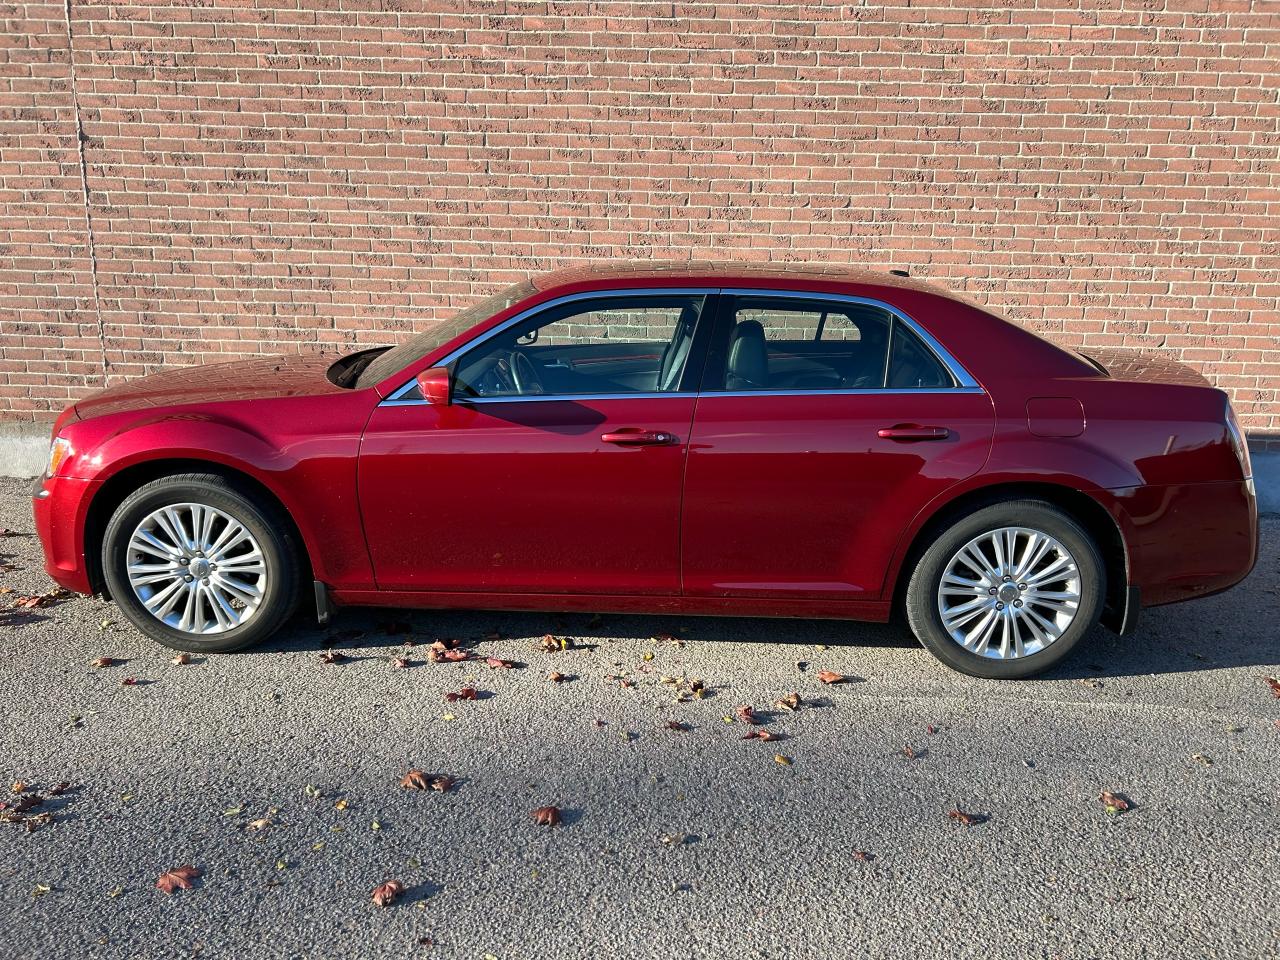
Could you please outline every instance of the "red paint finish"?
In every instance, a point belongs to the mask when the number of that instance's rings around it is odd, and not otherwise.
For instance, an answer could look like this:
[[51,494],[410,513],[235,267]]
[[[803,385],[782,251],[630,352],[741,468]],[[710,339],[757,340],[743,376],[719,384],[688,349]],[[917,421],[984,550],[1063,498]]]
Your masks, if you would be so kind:
[[[74,449],[55,477],[41,480],[33,508],[50,575],[73,590],[95,590],[85,552],[110,505],[152,475],[206,468],[243,476],[272,494],[298,525],[314,577],[329,586],[337,602],[412,606],[651,611],[885,619],[911,549],[930,522],[959,498],[1009,484],[1084,494],[1111,518],[1123,540],[1126,577],[1147,605],[1185,599],[1226,588],[1246,576],[1258,552],[1256,507],[1226,424],[1226,397],[1183,368],[1111,350],[1092,362],[923,283],[862,272],[684,264],[583,270],[538,277],[527,298],[367,389],[341,388],[326,377],[332,357],[273,358],[172,371],[101,392],[66,410],[55,429]],[[941,392],[699,393],[595,399],[536,399],[396,405],[379,402],[467,342],[517,313],[571,293],[659,287],[780,290],[870,298],[894,306],[943,343],[979,386]],[[447,400],[439,374],[427,378],[433,400]]]
[[[890,556],[900,533],[922,506],[980,469],[988,456],[994,424],[991,402],[983,392],[762,396],[703,396],[698,400],[692,448],[685,480],[683,575],[687,595],[863,600],[881,597]],[[877,436],[881,428],[906,422],[935,425],[949,431],[946,439],[904,443]]]
[[[360,489],[367,535],[380,589],[407,590],[673,594],[679,593],[679,526],[682,476],[694,406],[692,397],[608,399],[378,407],[368,423],[361,452]],[[613,443],[604,438],[613,432],[642,430],[668,434],[670,442],[639,445]]]

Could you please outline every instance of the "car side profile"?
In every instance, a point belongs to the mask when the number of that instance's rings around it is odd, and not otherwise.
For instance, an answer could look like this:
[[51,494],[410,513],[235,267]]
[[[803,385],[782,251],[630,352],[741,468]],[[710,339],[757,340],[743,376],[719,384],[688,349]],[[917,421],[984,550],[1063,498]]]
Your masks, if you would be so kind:
[[308,597],[324,621],[334,606],[603,611],[885,620],[900,612],[920,642],[948,666],[980,678],[1029,677],[1063,659],[1098,622],[1129,633],[1141,608],[1206,596],[1243,580],[1257,559],[1257,513],[1247,447],[1226,395],[1181,364],[1117,350],[1070,351],[942,290],[910,278],[844,269],[682,263],[581,269],[546,274],[512,286],[401,345],[332,356],[287,356],[172,370],[102,391],[70,405],[56,421],[48,468],[34,488],[34,515],[51,577],[70,590],[108,595],[134,625],[166,646],[197,652],[232,651],[264,640]]

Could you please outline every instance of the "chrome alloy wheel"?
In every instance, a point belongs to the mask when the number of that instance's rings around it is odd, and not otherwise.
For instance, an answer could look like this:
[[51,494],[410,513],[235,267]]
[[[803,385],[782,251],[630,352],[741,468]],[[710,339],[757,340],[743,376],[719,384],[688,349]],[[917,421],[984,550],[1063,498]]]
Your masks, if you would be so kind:
[[1069,628],[1079,609],[1081,598],[1081,576],[1076,560],[1061,542],[1043,532],[1023,527],[1004,527],[978,535],[962,547],[945,566],[936,599],[944,628],[954,641],[973,654],[993,659],[1007,660],[1030,656],[1048,647]]
[[265,595],[269,574],[260,545],[240,521],[216,508],[192,502],[164,506],[147,515],[135,528],[127,545],[127,576],[134,593],[147,611],[171,628],[191,634],[220,634],[241,625],[253,616]]

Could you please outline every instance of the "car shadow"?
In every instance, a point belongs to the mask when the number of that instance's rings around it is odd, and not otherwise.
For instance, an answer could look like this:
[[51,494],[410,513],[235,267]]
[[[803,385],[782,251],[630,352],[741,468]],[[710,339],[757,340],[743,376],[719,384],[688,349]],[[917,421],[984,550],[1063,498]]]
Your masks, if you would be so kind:
[[[913,649],[918,645],[905,623],[898,619],[884,624],[847,621],[619,614],[541,613],[448,610],[442,611],[372,608],[342,608],[327,629],[318,628],[300,617],[271,644],[271,650],[292,651],[379,647],[424,647],[439,638],[449,638],[471,647],[496,638],[536,638],[548,634],[571,637],[580,646],[622,639],[668,643],[674,640],[697,643],[733,642],[784,645],[813,650],[816,646]],[[1187,604],[1146,610],[1136,632],[1121,638],[1102,627],[1096,628],[1071,658],[1040,676],[1044,680],[1101,681],[1141,675],[1185,673],[1234,668],[1273,667],[1280,662],[1280,637],[1265,617],[1223,616],[1223,610],[1239,610],[1240,593],[1251,590],[1248,584],[1228,597],[1217,597]],[[1266,600],[1258,597],[1252,602],[1266,607]],[[1254,590],[1265,586],[1259,579]]]

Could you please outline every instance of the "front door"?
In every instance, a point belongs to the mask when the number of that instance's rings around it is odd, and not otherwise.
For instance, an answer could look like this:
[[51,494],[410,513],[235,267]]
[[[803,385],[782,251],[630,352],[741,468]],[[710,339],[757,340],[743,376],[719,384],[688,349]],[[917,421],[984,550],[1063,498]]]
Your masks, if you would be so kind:
[[720,320],[696,411],[683,508],[683,575],[686,595],[819,600],[878,600],[885,588],[885,569],[903,531],[921,508],[950,485],[978,471],[989,453],[995,419],[989,397],[962,375],[958,377],[907,321],[880,305],[850,298],[745,294],[721,297]]
[[454,361],[452,404],[402,403],[379,405],[369,422],[360,451],[359,489],[367,536],[379,589],[503,593],[677,594],[679,590],[679,531],[681,486],[695,399],[688,378],[701,369],[703,295],[636,291],[564,298],[492,335]]

